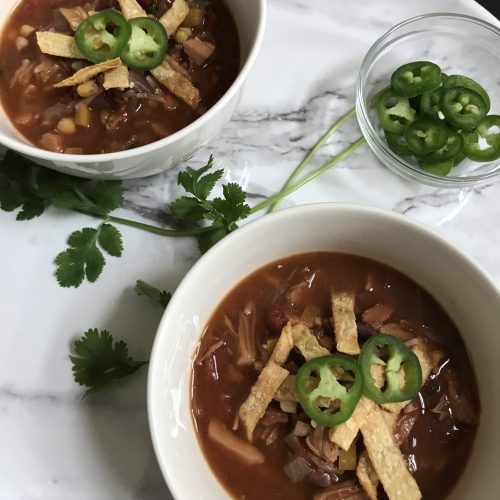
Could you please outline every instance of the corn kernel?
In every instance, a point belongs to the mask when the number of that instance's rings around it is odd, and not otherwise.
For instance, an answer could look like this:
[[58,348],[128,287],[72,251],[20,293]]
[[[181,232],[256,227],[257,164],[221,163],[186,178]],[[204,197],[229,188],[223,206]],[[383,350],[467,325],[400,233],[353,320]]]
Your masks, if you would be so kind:
[[99,92],[99,88],[97,84],[92,80],[88,80],[90,81],[85,82],[77,86],[77,92],[80,97],[84,97],[84,98],[92,96],[98,93]]
[[179,28],[175,34],[175,41],[180,44],[181,44],[188,40],[191,34],[191,29],[189,28]]
[[27,25],[26,24],[21,27],[19,32],[21,36],[26,37],[26,38],[32,33],[36,30],[35,29],[33,26]]
[[76,106],[75,115],[75,123],[80,126],[86,127],[90,127],[91,113],[89,107],[85,105],[78,105]]
[[187,16],[183,21],[182,26],[187,27],[192,27],[200,25],[203,23],[205,15],[205,9],[198,7],[193,7],[192,9],[191,7]]
[[62,118],[59,122],[57,126],[57,129],[61,132],[65,134],[70,135],[76,132],[76,128],[75,121],[71,118]]

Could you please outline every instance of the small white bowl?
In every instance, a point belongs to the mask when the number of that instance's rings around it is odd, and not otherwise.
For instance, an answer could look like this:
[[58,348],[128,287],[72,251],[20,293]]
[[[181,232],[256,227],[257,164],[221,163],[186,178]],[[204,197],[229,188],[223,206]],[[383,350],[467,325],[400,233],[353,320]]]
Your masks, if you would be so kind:
[[[201,147],[214,137],[230,119],[238,103],[241,89],[254,63],[262,43],[267,12],[265,0],[225,0],[234,17],[240,38],[241,56],[241,69],[235,81],[218,102],[204,114],[191,124],[168,137],[145,146],[121,152],[89,155],[75,155],[56,153],[44,150],[29,144],[14,127],[0,106],[0,144],[16,151],[39,164],[71,175],[99,179],[128,179],[148,176],[158,173],[189,159]],[[2,29],[15,6],[20,0],[3,0],[0,12],[0,29]]]
[[497,451],[500,447],[498,424],[500,420],[500,392],[497,386],[500,355],[500,295],[498,289],[479,266],[443,239],[422,225],[394,213],[364,206],[341,204],[318,204],[299,207],[268,215],[239,229],[219,243],[199,260],[177,289],[161,321],[154,344],[148,373],[148,408],[151,436],[160,467],[174,497],[178,500],[217,500],[229,497],[208,466],[198,442],[190,411],[192,359],[197,342],[214,310],[228,292],[253,271],[275,260],[295,254],[313,251],[338,251],[370,258],[395,268],[413,279],[436,298],[456,323],[468,347],[478,380],[482,410],[481,421],[469,463],[450,498],[457,499],[497,500],[500,489]]

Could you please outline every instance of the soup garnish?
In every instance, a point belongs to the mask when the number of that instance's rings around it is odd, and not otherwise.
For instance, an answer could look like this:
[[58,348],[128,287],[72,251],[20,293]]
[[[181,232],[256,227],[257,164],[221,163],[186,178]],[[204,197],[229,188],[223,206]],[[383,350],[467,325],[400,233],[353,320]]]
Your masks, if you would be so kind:
[[435,300],[410,279],[390,268],[367,259],[343,254],[311,253],[287,258],[256,271],[229,293],[212,316],[203,335],[193,364],[192,411],[202,449],[217,476],[234,497],[330,500],[376,498],[406,500],[425,498],[442,499],[450,492],[463,469],[473,443],[480,413],[474,373],[466,350],[454,324]]
[[239,69],[239,41],[234,21],[222,0],[203,2],[199,0],[163,0],[154,2],[130,0],[22,0],[10,17],[2,36],[0,55],[3,71],[0,77],[0,89],[3,106],[12,122],[31,143],[44,149],[72,154],[87,154],[120,151],[147,144],[168,136],[186,126],[215,104],[235,79]]

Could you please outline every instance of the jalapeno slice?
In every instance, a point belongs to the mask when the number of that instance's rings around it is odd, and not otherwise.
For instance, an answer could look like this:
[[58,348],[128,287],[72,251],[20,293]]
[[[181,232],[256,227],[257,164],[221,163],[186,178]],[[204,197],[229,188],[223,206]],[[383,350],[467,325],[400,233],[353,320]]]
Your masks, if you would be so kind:
[[441,85],[441,71],[440,67],[433,63],[428,61],[418,61],[406,64],[398,68],[391,76],[391,86],[395,93],[401,96],[408,97],[414,97],[433,90]]
[[422,113],[435,119],[440,119],[439,114],[441,110],[441,99],[444,92],[443,88],[441,87],[426,93],[421,96],[421,111]]
[[462,136],[457,132],[448,129],[448,136],[445,145],[441,148],[435,151],[421,157],[420,159],[424,162],[430,164],[437,163],[441,163],[448,160],[452,159],[458,155],[462,150],[464,141]]
[[407,98],[396,95],[392,89],[389,88],[381,93],[377,101],[376,107],[379,120],[381,125],[385,130],[396,134],[403,135],[406,125],[415,119],[416,112],[411,106]]
[[396,153],[400,155],[405,156],[413,155],[413,153],[408,146],[408,145],[404,136],[399,135],[386,131],[384,131],[387,142],[390,148]]
[[[313,421],[322,426],[331,427],[347,421],[352,414],[362,394],[364,381],[361,369],[353,358],[340,354],[336,354],[313,359],[305,363],[298,371],[296,377],[296,391],[299,402],[306,413]],[[345,381],[345,385],[341,384],[339,380]]]
[[421,169],[434,174],[442,176],[447,176],[455,165],[453,159],[448,160],[438,163],[427,163],[424,161],[419,161],[419,165]]
[[428,118],[420,118],[407,125],[404,136],[409,147],[415,154],[420,156],[429,154],[442,148],[446,143],[448,135],[448,131],[445,125],[439,121]]
[[[475,131],[464,134],[464,153],[470,160],[481,162],[487,162],[497,160],[500,156],[500,125],[500,115],[489,115],[480,122]],[[487,147],[481,148],[481,138],[487,145]],[[498,128],[496,132],[489,132],[494,127]]]
[[478,83],[474,80],[466,76],[460,75],[449,75],[443,82],[443,87],[445,88],[462,87],[470,89],[478,93],[482,98],[486,104],[487,112],[490,110],[491,105],[491,101],[489,96],[486,90]]
[[75,33],[75,43],[82,54],[89,60],[94,63],[98,63],[118,57],[126,45],[131,35],[131,27],[128,21],[118,12],[112,9],[108,9],[88,17],[79,25]]
[[161,64],[166,54],[168,47],[168,36],[162,24],[155,19],[147,17],[140,17],[129,20],[132,31],[129,41],[121,54],[122,61],[131,69],[141,71],[146,71],[155,68]]
[[[393,336],[381,333],[373,336],[363,345],[358,361],[364,377],[364,394],[378,404],[402,402],[413,399],[421,389],[422,381],[422,369],[418,358],[405,344]],[[384,366],[385,384],[381,389],[372,375],[372,365]],[[387,351],[387,358],[385,362],[380,356],[383,349]],[[402,381],[401,372],[404,372],[404,385]]]
[[482,97],[476,91],[463,87],[453,87],[444,91],[441,102],[442,107],[442,111],[448,122],[450,124],[458,129],[467,130],[475,128],[487,114],[487,107]]

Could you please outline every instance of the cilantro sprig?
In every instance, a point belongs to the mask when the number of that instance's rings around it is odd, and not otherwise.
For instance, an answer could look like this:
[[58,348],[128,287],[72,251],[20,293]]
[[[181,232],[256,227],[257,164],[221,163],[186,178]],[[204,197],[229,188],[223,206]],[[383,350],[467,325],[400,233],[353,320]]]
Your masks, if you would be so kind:
[[89,329],[82,338],[75,341],[73,347],[73,353],[69,357],[71,361],[74,378],[78,384],[87,388],[85,396],[107,385],[116,380],[132,375],[149,362],[134,360],[129,354],[127,344],[123,341],[115,341],[107,330]]
[[172,295],[171,293],[157,288],[142,280],[137,280],[136,284],[134,288],[135,292],[140,296],[146,296],[156,302],[164,308],[166,308],[171,299]]

